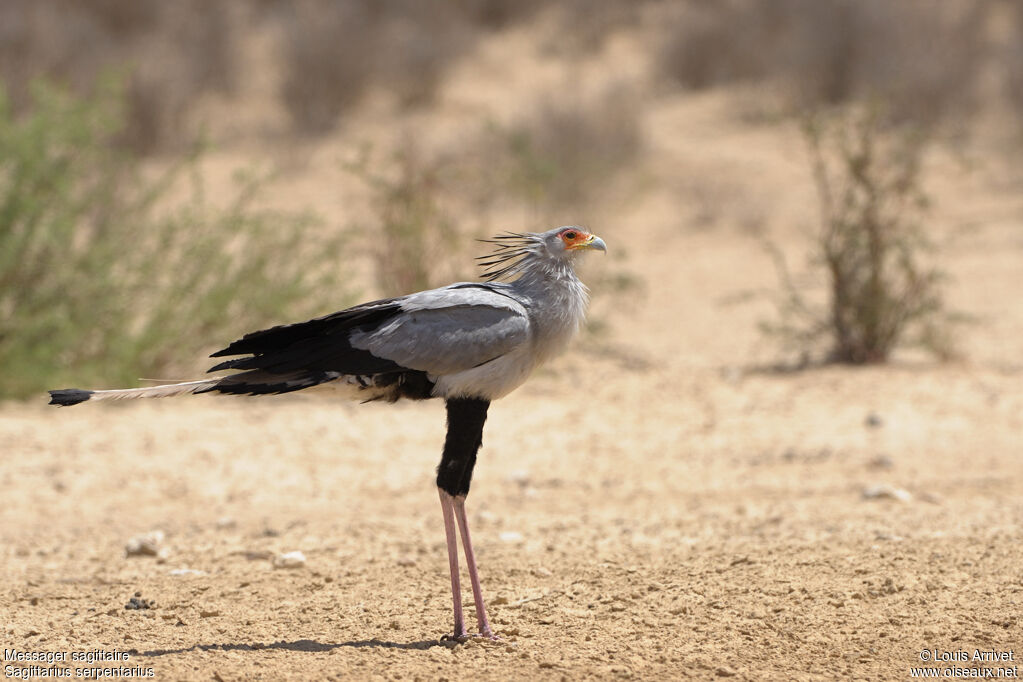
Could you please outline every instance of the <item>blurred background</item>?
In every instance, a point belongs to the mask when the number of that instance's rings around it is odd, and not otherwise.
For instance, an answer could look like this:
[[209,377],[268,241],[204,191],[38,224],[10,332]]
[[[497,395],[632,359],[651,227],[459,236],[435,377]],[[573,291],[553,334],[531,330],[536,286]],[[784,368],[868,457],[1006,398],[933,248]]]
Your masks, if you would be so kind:
[[[139,378],[180,379],[205,367],[195,360],[252,328],[334,310],[368,297],[396,294],[474,276],[475,238],[506,230],[542,230],[560,224],[585,224],[611,243],[613,257],[586,274],[599,295],[587,343],[630,366],[642,363],[620,333],[631,321],[615,311],[681,294],[701,301],[699,270],[680,284],[671,279],[699,244],[720,256],[697,267],[735,278],[712,302],[724,312],[713,321],[744,330],[742,344],[722,347],[721,356],[786,368],[825,362],[881,363],[903,347],[936,357],[1007,357],[1008,345],[984,351],[958,341],[959,329],[1015,303],[1010,282],[956,294],[962,276],[986,271],[981,261],[959,268],[946,256],[988,227],[1009,239],[1009,272],[1023,242],[1020,153],[1023,145],[1023,5],[1011,0],[936,3],[930,0],[614,1],[453,0],[435,3],[395,0],[204,2],[200,0],[5,0],[0,15],[0,397],[24,398],[63,384],[104,387],[136,384]],[[693,348],[715,334],[694,332]]]

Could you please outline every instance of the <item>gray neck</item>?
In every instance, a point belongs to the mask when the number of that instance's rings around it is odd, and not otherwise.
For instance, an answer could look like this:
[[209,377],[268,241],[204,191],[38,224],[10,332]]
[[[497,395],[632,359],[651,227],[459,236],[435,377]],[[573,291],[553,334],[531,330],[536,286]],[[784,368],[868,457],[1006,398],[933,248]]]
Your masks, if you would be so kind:
[[541,362],[564,348],[575,334],[584,320],[588,297],[587,289],[576,275],[571,260],[560,260],[539,257],[522,267],[519,278],[511,284],[528,302],[535,333],[534,341],[537,360]]
[[523,263],[520,276],[515,283],[531,290],[539,288],[543,289],[567,287],[581,287],[585,293],[585,288],[575,273],[573,259],[556,259],[537,255]]

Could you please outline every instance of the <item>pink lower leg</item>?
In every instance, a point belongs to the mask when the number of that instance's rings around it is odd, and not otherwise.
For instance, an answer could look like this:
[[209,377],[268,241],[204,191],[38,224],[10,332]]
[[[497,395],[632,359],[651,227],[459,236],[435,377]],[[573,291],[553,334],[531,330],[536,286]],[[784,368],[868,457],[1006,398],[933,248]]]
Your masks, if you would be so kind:
[[457,520],[460,532],[471,584],[480,634],[486,637],[493,638],[494,636],[490,627],[486,612],[481,590],[481,586],[468,526],[464,504],[466,499],[462,496],[453,498],[454,514]]
[[453,506],[454,498],[443,490],[439,489],[445,528],[446,541],[448,553],[454,613],[454,630],[453,637],[457,639],[464,638],[466,634],[461,601],[457,541],[455,533],[455,522],[453,516]]

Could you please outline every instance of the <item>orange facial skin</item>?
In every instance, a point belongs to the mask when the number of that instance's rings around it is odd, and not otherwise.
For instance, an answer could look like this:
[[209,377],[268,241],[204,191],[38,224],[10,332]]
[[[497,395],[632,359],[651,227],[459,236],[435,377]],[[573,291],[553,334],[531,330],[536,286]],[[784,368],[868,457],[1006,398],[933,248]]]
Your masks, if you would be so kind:
[[561,232],[559,236],[566,245],[566,249],[571,250],[587,247],[595,241],[596,237],[592,234],[578,228],[568,228]]

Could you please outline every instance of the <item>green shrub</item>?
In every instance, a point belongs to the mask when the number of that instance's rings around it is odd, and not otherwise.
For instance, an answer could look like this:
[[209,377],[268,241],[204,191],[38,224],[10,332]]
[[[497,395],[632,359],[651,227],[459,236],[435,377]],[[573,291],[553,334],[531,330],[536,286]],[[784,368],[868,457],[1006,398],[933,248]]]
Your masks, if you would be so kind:
[[[6,97],[0,97],[0,368],[0,396],[22,397],[44,389],[69,385],[96,387],[130,385],[139,377],[195,367],[184,358],[225,343],[251,328],[320,310],[326,296],[339,294],[330,261],[338,250],[338,239],[303,240],[313,216],[260,209],[255,202],[260,182],[248,178],[224,208],[208,202],[194,156],[149,181],[138,162],[109,144],[122,128],[123,97],[120,88],[105,85],[83,100],[41,83],[34,84],[31,111],[19,118],[14,117]],[[184,200],[171,201],[188,181]]]
[[832,118],[821,116],[806,119],[803,130],[810,151],[813,174],[820,203],[821,221],[816,237],[813,263],[826,272],[829,299],[825,307],[815,307],[795,284],[779,252],[775,249],[783,286],[781,306],[782,323],[765,326],[799,349],[805,359],[811,356],[825,338],[828,343],[826,360],[857,364],[885,362],[896,345],[916,344],[943,358],[953,354],[946,332],[951,319],[944,307],[939,285],[943,274],[921,263],[932,247],[921,225],[928,203],[921,185],[921,159],[927,141],[916,129],[884,127],[878,109],[862,107]]

